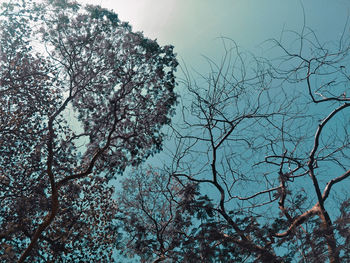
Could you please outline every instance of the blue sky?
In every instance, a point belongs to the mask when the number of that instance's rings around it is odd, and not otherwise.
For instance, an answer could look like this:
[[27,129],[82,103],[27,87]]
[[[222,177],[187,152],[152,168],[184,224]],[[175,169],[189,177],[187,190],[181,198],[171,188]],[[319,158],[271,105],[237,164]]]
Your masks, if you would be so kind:
[[300,31],[303,23],[303,5],[305,12],[306,24],[315,30],[322,40],[333,40],[341,34],[345,23],[350,13],[350,2],[346,0],[253,0],[132,0],[99,0],[95,1],[85,0],[80,2],[84,3],[99,4],[104,7],[111,9],[118,13],[121,20],[130,22],[135,31],[143,31],[145,35],[153,39],[157,38],[160,45],[170,44],[174,45],[179,59],[185,61],[187,65],[200,71],[204,61],[202,55],[215,58],[221,55],[222,51],[218,37],[227,37],[236,41],[242,48],[255,53],[261,52],[259,45],[267,39],[279,37],[283,28]]

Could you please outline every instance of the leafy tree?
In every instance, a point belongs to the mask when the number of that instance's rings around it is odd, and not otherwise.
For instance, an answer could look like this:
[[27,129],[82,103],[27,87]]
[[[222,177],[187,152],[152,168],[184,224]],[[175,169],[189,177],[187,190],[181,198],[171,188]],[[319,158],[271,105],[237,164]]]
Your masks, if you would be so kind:
[[[129,178],[125,178],[122,183],[122,190],[117,194],[118,214],[117,219],[122,227],[120,243],[118,247],[122,255],[130,257],[138,254],[141,262],[210,262],[211,255],[205,248],[209,240],[216,242],[216,234],[206,231],[207,226],[215,222],[210,219],[214,216],[212,204],[207,196],[200,196],[197,183],[188,182],[185,184],[174,177],[165,172],[158,173],[154,168],[149,168],[144,171],[140,169],[134,170]],[[227,259],[230,259],[230,253],[224,254],[224,250],[219,250],[219,254]]]
[[156,41],[144,37],[142,33],[135,33],[128,24],[120,21],[115,13],[97,6],[82,7],[75,2],[63,0],[49,0],[39,3],[18,0],[2,4],[0,14],[0,201],[0,258],[2,262],[90,262],[96,260],[100,262],[111,262],[118,235],[113,222],[117,210],[109,180],[129,166],[138,164],[161,149],[163,136],[160,130],[163,125],[168,124],[176,98],[174,91],[174,73],[177,63],[171,46],[160,47]]
[[122,191],[117,195],[118,211],[118,220],[123,223],[124,238],[120,241],[120,251],[127,256],[137,254],[141,256],[141,262],[160,262],[167,258],[171,258],[177,262],[179,256],[178,245],[187,236],[187,232],[190,226],[190,214],[186,213],[183,202],[185,197],[181,185],[176,181],[165,173],[159,174],[151,169],[144,172],[141,170],[135,170],[132,174],[133,176],[124,180],[122,186]]
[[[322,43],[311,29],[304,27],[302,33],[284,32],[284,40],[271,40],[277,58],[260,58],[241,52],[235,43],[225,40],[225,54],[219,64],[209,59],[210,72],[196,79],[187,71],[183,83],[189,88],[182,101],[182,118],[177,125],[172,124],[174,146],[171,151],[169,164],[159,169],[186,189],[186,185],[197,185],[188,203],[188,236],[177,244],[177,251],[181,251],[182,262],[347,262],[349,258],[349,190],[350,162],[349,75],[350,43],[345,33],[337,43],[332,42]],[[134,254],[143,255],[156,254],[151,248],[143,247],[146,251],[129,250]],[[127,232],[137,226],[131,221],[120,223]],[[166,235],[171,241],[178,233],[174,231]],[[154,195],[152,188],[142,196]],[[177,262],[169,256],[163,262]],[[140,235],[137,242],[146,241],[145,237]],[[143,200],[145,208],[150,205],[149,200]],[[147,228],[139,232],[149,233],[151,229]],[[121,212],[130,210],[126,204]],[[171,188],[168,195],[175,195]],[[161,212],[155,207],[154,214]]]

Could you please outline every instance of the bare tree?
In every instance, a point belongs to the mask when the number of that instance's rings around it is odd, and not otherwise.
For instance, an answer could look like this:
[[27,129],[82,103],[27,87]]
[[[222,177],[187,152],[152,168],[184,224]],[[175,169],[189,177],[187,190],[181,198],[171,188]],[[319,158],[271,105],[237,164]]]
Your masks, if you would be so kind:
[[[207,194],[210,199],[202,208],[211,212],[199,221],[193,220],[192,245],[199,247],[198,240],[204,243],[208,256],[204,262],[301,262],[343,262],[349,260],[349,185],[350,165],[349,108],[350,104],[348,68],[350,45],[346,30],[337,43],[321,43],[313,31],[305,26],[301,33],[284,32],[287,45],[281,40],[270,40],[278,55],[277,59],[258,58],[250,54],[241,52],[234,42],[224,39],[225,54],[219,63],[209,59],[210,73],[196,78],[185,70],[187,78],[182,82],[189,88],[182,100],[182,120],[172,125],[174,144],[172,151],[172,162],[162,169],[185,186],[189,181],[200,187],[196,197]],[[225,251],[229,259],[218,256],[220,251]],[[199,203],[193,198],[193,204]]]

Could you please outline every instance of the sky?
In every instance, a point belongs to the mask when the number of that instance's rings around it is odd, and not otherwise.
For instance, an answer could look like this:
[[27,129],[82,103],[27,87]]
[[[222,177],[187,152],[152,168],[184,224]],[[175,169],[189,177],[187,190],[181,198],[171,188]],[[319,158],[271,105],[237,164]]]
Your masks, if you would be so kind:
[[82,3],[98,4],[105,8],[112,9],[118,14],[121,20],[130,22],[135,31],[143,31],[146,37],[157,40],[162,45],[170,44],[175,46],[175,50],[181,63],[186,63],[186,65],[199,71],[205,70],[205,63],[203,55],[213,58],[219,58],[223,51],[219,37],[225,37],[235,40],[239,46],[248,51],[261,54],[261,42],[271,38],[279,38],[282,28],[300,31],[303,24],[303,7],[305,14],[306,24],[315,30],[321,39],[330,40],[335,39],[341,34],[350,12],[350,1],[345,0],[232,0],[98,0],[81,0]]

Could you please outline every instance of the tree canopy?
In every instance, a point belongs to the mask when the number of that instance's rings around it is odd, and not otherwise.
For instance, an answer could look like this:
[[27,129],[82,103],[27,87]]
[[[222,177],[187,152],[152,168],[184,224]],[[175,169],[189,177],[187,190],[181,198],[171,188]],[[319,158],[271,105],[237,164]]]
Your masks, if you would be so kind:
[[159,46],[156,41],[144,37],[142,33],[132,31],[131,26],[119,20],[117,15],[111,11],[92,5],[84,7],[75,2],[62,0],[50,0],[39,3],[19,0],[2,4],[0,14],[0,210],[0,258],[2,262],[24,261],[39,262],[72,262],[96,260],[100,262],[111,262],[117,237],[113,222],[116,211],[116,204],[112,197],[114,190],[107,182],[117,174],[123,172],[127,166],[134,166],[161,149],[163,136],[160,127],[169,123],[176,100],[174,74],[177,64],[172,46]]
[[[163,46],[133,30],[129,24],[121,21],[113,11],[91,5],[84,6],[69,0],[14,0],[1,4],[0,19],[0,262],[118,262],[118,254],[143,262],[348,262],[350,253],[350,201],[349,193],[350,159],[349,76],[350,40],[347,26],[337,41],[322,43],[313,30],[304,25],[301,32],[283,31],[280,39],[271,39],[266,42],[274,56],[260,57],[242,51],[233,40],[223,39],[224,54],[220,62],[208,58],[209,72],[197,75],[183,67],[183,77],[177,78],[181,88],[179,103],[174,91],[177,62],[172,46]],[[169,143],[168,150],[159,155],[163,163],[143,163],[151,156],[162,151],[165,137]],[[126,176],[117,192],[110,180],[126,171]],[[176,121],[170,121],[178,104]]]

